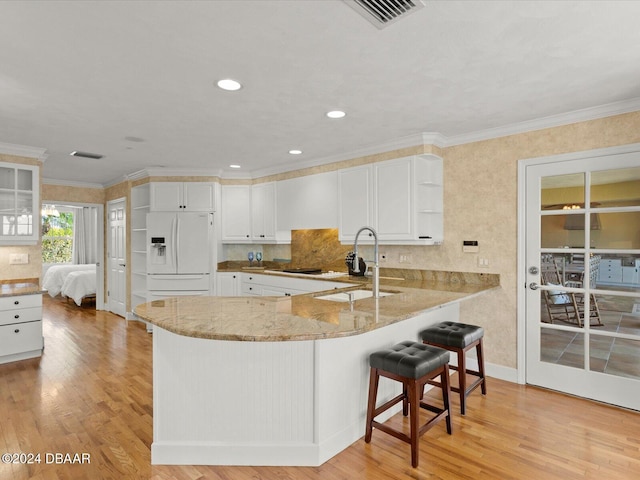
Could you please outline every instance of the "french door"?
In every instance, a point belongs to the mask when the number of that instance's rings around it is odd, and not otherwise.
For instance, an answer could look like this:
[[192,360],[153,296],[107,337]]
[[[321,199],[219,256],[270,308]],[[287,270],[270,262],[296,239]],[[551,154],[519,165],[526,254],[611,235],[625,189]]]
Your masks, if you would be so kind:
[[521,183],[524,187],[524,252],[521,256],[525,318],[525,374],[527,383],[625,407],[640,410],[640,145],[635,151],[630,147],[551,158],[527,160],[520,167]]

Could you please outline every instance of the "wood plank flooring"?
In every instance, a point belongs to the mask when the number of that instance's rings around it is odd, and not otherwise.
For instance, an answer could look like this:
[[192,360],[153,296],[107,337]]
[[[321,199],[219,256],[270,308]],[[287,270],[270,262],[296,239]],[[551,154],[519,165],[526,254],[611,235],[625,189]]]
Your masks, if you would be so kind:
[[[476,392],[469,399],[467,416],[454,415],[452,436],[447,435],[443,422],[420,438],[420,467],[411,469],[409,446],[375,429],[371,445],[360,439],[343,452],[319,467],[260,467],[150,466],[150,447],[152,440],[152,372],[151,337],[140,323],[126,321],[112,314],[95,311],[92,306],[80,307],[47,297],[45,301],[44,330],[46,346],[43,358],[0,365],[0,453],[41,453],[41,463],[28,465],[0,463],[0,479],[42,479],[51,480],[74,479],[234,480],[453,479],[637,479],[640,471],[640,414],[540,389],[489,379],[486,398]],[[90,454],[90,464],[55,464],[47,454]],[[400,414],[389,420],[398,426],[407,427],[406,420]],[[460,407],[453,395],[455,411]]]

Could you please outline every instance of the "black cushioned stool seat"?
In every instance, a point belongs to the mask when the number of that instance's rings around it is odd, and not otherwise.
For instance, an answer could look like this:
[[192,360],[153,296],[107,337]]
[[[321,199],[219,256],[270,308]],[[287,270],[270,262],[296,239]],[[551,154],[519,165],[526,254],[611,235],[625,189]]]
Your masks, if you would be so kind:
[[[365,439],[365,443],[370,443],[374,427],[410,444],[411,449],[412,467],[418,467],[418,438],[445,417],[447,432],[451,435],[449,368],[449,351],[417,342],[405,341],[386,349],[375,352],[370,355],[369,362],[371,366]],[[410,436],[376,421],[376,417],[401,401],[403,402],[403,416],[410,416]],[[376,409],[377,390],[380,375],[401,382],[403,386],[403,392]],[[424,386],[439,375],[441,379],[437,385],[442,388],[443,408],[422,402]],[[437,414],[423,425],[419,426],[419,407]]]
[[[483,328],[478,326],[453,322],[442,322],[420,332],[423,343],[456,352],[458,361],[456,366],[449,367],[458,371],[459,382],[458,386],[450,386],[452,391],[459,393],[461,406],[461,414],[466,415],[466,400],[469,394],[479,386],[481,386],[482,395],[486,395],[486,384],[482,343],[484,334]],[[466,352],[475,346],[479,365],[477,371],[466,368]],[[467,386],[467,374],[477,377],[471,384]]]

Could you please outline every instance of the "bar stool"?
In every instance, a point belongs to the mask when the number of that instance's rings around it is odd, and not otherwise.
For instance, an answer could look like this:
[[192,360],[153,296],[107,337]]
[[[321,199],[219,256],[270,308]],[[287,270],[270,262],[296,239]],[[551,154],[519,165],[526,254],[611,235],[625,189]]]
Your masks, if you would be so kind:
[[[390,348],[375,352],[370,355],[370,375],[365,442],[370,443],[374,427],[410,444],[411,450],[412,467],[418,467],[418,438],[445,417],[447,432],[451,435],[449,368],[448,370],[449,353],[445,350],[418,342],[404,341]],[[375,421],[375,417],[401,401],[403,402],[403,416],[410,416],[410,435]],[[376,409],[377,393],[380,375],[403,383],[403,392]],[[437,376],[441,376],[440,386],[442,390],[443,404],[442,408],[428,404],[422,401],[425,384]],[[421,426],[419,424],[419,407],[437,414]]]
[[[446,321],[440,323],[419,332],[424,343],[457,353],[458,366],[450,366],[451,369],[458,371],[459,382],[458,386],[450,386],[452,391],[459,393],[461,406],[461,414],[466,415],[466,399],[471,392],[481,385],[482,395],[486,395],[486,385],[482,342],[484,334],[483,328],[478,326]],[[478,363],[478,371],[466,369],[466,352],[475,346]],[[467,381],[466,374],[478,377],[468,386],[466,385]]]

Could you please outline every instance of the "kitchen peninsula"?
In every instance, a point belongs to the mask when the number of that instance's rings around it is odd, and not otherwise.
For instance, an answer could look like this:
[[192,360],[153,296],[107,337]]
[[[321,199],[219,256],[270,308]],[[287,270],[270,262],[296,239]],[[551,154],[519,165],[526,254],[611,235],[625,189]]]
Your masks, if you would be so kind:
[[[154,434],[152,449],[152,464],[287,465],[313,466],[321,464],[363,436],[368,384],[368,356],[370,352],[406,339],[417,339],[418,332],[434,322],[459,320],[459,302],[499,287],[498,275],[382,269],[380,288],[387,296],[340,302],[318,298],[344,290],[370,289],[369,278],[344,277],[345,289],[281,297],[177,297],[138,305],[135,314],[154,325],[153,344]],[[381,401],[397,394],[395,384],[382,382],[379,396]]]

